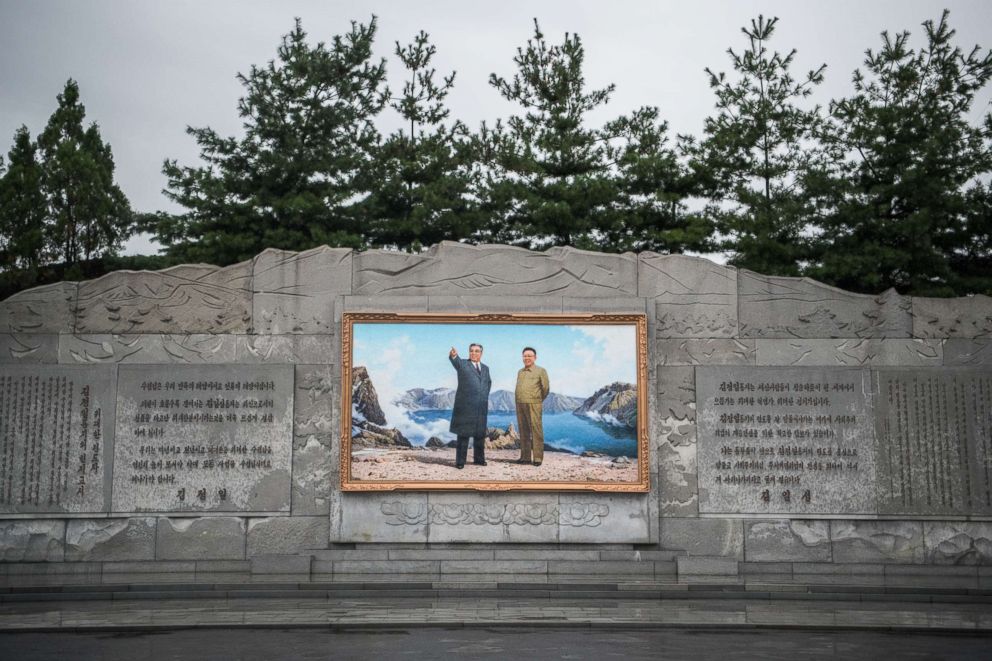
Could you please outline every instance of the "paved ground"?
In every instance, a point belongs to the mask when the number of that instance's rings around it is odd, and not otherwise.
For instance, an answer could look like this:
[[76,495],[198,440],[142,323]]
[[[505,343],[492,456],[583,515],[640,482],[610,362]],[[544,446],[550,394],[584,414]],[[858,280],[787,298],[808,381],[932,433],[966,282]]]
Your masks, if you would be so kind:
[[992,650],[992,639],[983,637],[873,632],[826,632],[767,630],[752,631],[667,629],[663,630],[602,629],[598,630],[502,628],[434,629],[396,627],[389,630],[270,629],[266,630],[223,629],[133,633],[48,633],[0,634],[0,659],[21,661],[115,659],[162,661],[176,659],[243,660],[380,659],[620,659],[627,661],[642,659],[760,659],[796,661],[807,659],[988,659]]

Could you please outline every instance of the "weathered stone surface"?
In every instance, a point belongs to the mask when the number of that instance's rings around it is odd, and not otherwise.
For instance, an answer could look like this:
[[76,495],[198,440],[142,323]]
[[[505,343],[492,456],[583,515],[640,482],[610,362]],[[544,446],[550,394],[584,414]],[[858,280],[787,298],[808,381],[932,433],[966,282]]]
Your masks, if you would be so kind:
[[226,334],[133,334],[92,334],[78,335],[64,334],[59,337],[59,361],[63,363],[95,364],[102,363],[129,363],[152,364],[186,363],[191,364],[234,363],[236,347],[241,336]]
[[568,313],[615,314],[632,314],[647,315],[648,306],[646,299],[642,298],[616,296],[605,298],[597,298],[565,296],[562,305],[562,312]]
[[873,422],[866,393],[871,392],[870,372],[861,369],[818,367],[788,368],[698,367],[696,375],[700,512],[722,514],[869,514],[877,512]]
[[903,338],[912,337],[912,301],[891,290],[877,296],[854,294],[805,278],[773,277],[742,270],[739,274],[740,336],[750,338],[877,338],[884,337]]
[[737,272],[735,268],[719,265],[702,258],[679,255],[661,255],[643,252],[638,259],[638,295],[654,300],[654,325],[656,338],[725,338],[736,337],[738,332],[738,309]]
[[927,564],[952,565],[992,565],[992,522],[923,522],[926,559]]
[[345,296],[342,300],[343,311],[348,312],[401,312],[424,313],[429,312],[429,301],[427,296],[413,295],[370,295],[368,296]]
[[960,298],[936,298],[912,297],[913,323],[913,336],[925,338],[983,338],[992,337],[992,297],[977,295]]
[[940,340],[904,339],[898,338],[888,339],[755,339],[757,365],[809,366],[890,366],[895,365],[918,366],[940,366],[943,361],[943,349]]
[[287,334],[289,335],[247,335],[237,336],[235,362],[248,364],[259,363],[325,363],[337,359],[338,354],[336,340],[332,335],[326,335]]
[[672,417],[684,420],[694,420],[696,411],[695,380],[694,368],[687,366],[665,366],[657,369],[656,385],[658,414],[664,418]]
[[292,365],[199,365],[160,367],[144,365],[123,365],[118,368],[119,377],[113,508],[115,512],[241,511],[272,512],[288,511],[290,507],[294,384],[294,370]]
[[611,495],[587,493],[579,494],[561,493],[559,497],[559,542],[564,543],[624,543],[645,544],[651,541],[651,517],[649,496],[638,494],[617,494]]
[[878,470],[878,505],[880,513],[913,516],[954,515],[992,515],[992,504],[988,496],[988,486],[992,481],[992,387],[992,371],[981,368],[944,368],[938,369],[908,368],[886,368],[875,371],[875,429]]
[[78,366],[0,364],[0,473],[0,512],[71,512],[75,513],[107,511],[109,505],[111,470],[114,447],[114,428],[116,376],[113,367],[103,366],[82,367]]
[[428,252],[414,255],[404,253],[373,250],[356,255],[354,289],[357,295],[383,294],[388,295],[507,295],[514,296],[541,295],[606,297],[619,295],[637,296],[637,260],[633,254],[616,255],[586,252],[568,248],[553,248],[543,253],[505,246],[484,245],[474,246],[450,242],[444,242],[432,247]]
[[250,570],[252,574],[266,574],[295,575],[304,581],[309,580],[312,563],[312,557],[308,555],[268,554],[264,555],[255,555],[250,558]]
[[65,520],[12,520],[10,521],[0,521],[0,562],[60,562],[64,560],[65,552],[64,540],[65,534]]
[[[428,497],[428,542],[491,542],[495,543],[536,542],[559,542],[559,495],[554,493],[430,493]],[[596,522],[605,514],[602,508],[575,507],[577,518],[569,520],[577,527]]]
[[715,339],[657,339],[654,343],[654,354],[658,366],[696,365],[755,365],[755,340]]
[[477,295],[430,295],[428,299],[428,311],[432,313],[458,313],[473,314],[496,313],[518,313],[522,312],[560,314],[563,308],[563,296],[544,295],[540,296],[520,296],[514,297]]
[[251,331],[251,262],[245,262],[222,268],[204,265],[185,265],[154,272],[117,271],[92,281],[80,283],[74,333],[247,333]]
[[62,282],[34,288],[16,294],[0,302],[0,333],[71,333],[74,329],[74,311],[77,293],[77,282]]
[[331,475],[337,471],[338,454],[334,450],[338,445],[338,403],[334,377],[334,368],[330,365],[297,365],[294,404],[294,439],[292,511],[294,515],[313,514],[325,514],[329,512],[330,490],[337,486],[330,481]]
[[924,558],[923,523],[916,521],[847,521],[835,520],[830,522],[830,533],[832,548],[833,561],[837,563],[864,563],[879,562],[922,563]]
[[0,333],[0,364],[7,363],[58,363],[59,334],[27,333]]
[[944,364],[948,366],[992,366],[992,339],[951,338],[943,341],[943,348]]
[[269,248],[253,260],[253,322],[255,332],[264,334],[309,333],[332,333],[334,329],[334,305],[336,297],[352,292],[352,250],[324,246],[298,253]]
[[247,535],[247,549],[248,557],[270,554],[286,554],[297,553],[307,550],[327,548],[329,541],[329,519],[325,516],[311,516],[305,517],[291,516],[254,519],[249,519]]
[[244,519],[235,517],[203,517],[199,518],[159,518],[156,539],[156,560],[236,560],[245,559],[246,529]]
[[718,556],[739,559],[744,559],[744,544],[743,521],[739,519],[699,518],[676,518],[662,517],[660,523],[660,544],[663,549],[669,550],[684,551],[691,556]]
[[415,542],[426,543],[428,539],[429,510],[427,493],[400,493],[376,494],[341,492],[334,488],[332,493],[331,514],[331,542],[358,542],[365,543],[388,542],[398,543]]
[[65,560],[70,561],[138,561],[155,559],[156,520],[152,518],[92,519],[71,520],[67,521]]
[[691,420],[672,417],[658,418],[653,428],[657,443],[656,448],[658,472],[658,492],[661,516],[680,517],[694,516],[698,514],[698,488],[696,426]]
[[809,562],[830,562],[831,556],[829,521],[810,521],[782,519],[773,521],[745,521],[745,559],[749,562],[781,562],[786,561]]
[[677,558],[677,571],[679,576],[737,576],[739,565],[738,560],[724,558],[689,557],[681,556]]

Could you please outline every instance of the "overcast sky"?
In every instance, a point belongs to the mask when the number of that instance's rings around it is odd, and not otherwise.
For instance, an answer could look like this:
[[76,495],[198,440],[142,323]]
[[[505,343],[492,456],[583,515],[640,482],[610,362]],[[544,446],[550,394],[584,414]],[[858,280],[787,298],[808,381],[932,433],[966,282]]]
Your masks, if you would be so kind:
[[[565,32],[579,33],[586,49],[586,81],[591,88],[614,83],[617,88],[608,106],[593,118],[594,124],[644,105],[657,105],[674,132],[700,134],[704,118],[713,110],[713,97],[703,68],[730,71],[727,47],[743,48],[746,42],[739,29],[759,14],[781,18],[771,46],[784,52],[796,47],[795,75],[827,63],[826,79],[812,99],[822,104],[849,93],[851,72],[862,63],[865,49],[878,47],[880,31],[910,30],[919,45],[924,20],[937,19],[947,6],[961,47],[992,46],[992,3],[988,0],[832,0],[828,2],[727,0],[583,0],[471,2],[464,0],[389,1],[103,0],[0,0],[0,149],[6,158],[15,130],[24,123],[36,137],[56,106],[56,96],[70,77],[78,81],[89,121],[96,121],[115,154],[117,180],[137,211],[179,210],[163,196],[162,160],[171,157],[186,165],[198,163],[198,147],[185,132],[186,126],[209,126],[227,136],[241,130],[235,103],[243,91],[234,76],[273,58],[281,36],[289,31],[297,15],[314,42],[347,31],[350,20],[367,21],[373,13],[380,18],[376,54],[386,58],[390,73],[401,72],[392,50],[396,40],[406,43],[421,29],[429,32],[438,50],[436,64],[439,74],[457,70],[456,85],[448,99],[452,114],[474,128],[481,122],[507,116],[512,110],[488,84],[489,73],[512,76],[514,51],[532,35],[532,19],[537,17],[548,40],[558,43]],[[151,252],[151,245],[141,238],[130,243],[126,252]],[[381,126],[386,132],[397,125],[395,117],[384,117]],[[979,111],[987,111],[990,96],[987,89]],[[391,87],[398,91],[402,81],[390,76]]]

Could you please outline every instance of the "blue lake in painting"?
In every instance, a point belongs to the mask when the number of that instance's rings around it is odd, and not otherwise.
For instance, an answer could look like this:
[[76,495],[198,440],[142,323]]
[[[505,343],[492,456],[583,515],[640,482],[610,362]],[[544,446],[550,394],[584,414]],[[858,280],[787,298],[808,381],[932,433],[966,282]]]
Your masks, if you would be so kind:
[[[585,451],[591,451],[613,456],[637,457],[636,430],[593,421],[568,412],[551,414],[545,412],[543,419],[545,444],[579,454]],[[451,410],[420,410],[407,413],[416,423],[425,424],[450,420]],[[488,414],[488,426],[504,428],[511,424],[517,429],[516,413],[492,413]],[[423,445],[427,438],[409,438],[414,445]]]

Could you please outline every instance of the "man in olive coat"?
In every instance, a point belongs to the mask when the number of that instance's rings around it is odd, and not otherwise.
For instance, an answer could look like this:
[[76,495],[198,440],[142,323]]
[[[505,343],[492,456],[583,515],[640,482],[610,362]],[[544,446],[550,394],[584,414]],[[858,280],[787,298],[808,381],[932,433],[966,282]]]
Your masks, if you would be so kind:
[[473,438],[473,462],[478,465],[486,466],[484,447],[487,427],[488,401],[491,385],[489,368],[481,362],[483,349],[482,345],[474,343],[469,346],[469,360],[461,359],[453,346],[449,353],[449,359],[456,371],[458,382],[449,430],[457,436],[456,447],[456,467],[461,470],[466,462],[469,437]]
[[549,377],[545,369],[535,364],[537,352],[533,347],[525,347],[522,352],[523,368],[519,370],[515,390],[515,405],[519,431],[521,455],[516,463],[527,464],[532,462],[534,466],[539,466],[543,463],[544,447],[543,422],[543,403],[550,393]]

